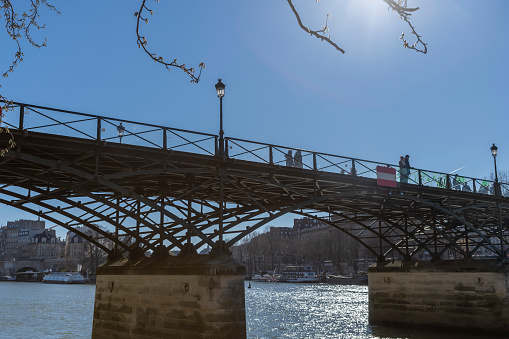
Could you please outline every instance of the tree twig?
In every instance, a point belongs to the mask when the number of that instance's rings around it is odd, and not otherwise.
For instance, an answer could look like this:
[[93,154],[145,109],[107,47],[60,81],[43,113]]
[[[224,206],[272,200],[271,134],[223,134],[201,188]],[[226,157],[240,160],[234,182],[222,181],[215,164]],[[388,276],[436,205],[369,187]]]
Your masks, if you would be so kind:
[[[146,6],[146,0],[142,0],[141,6],[139,11],[134,14],[137,19],[136,31],[137,37],[137,41],[138,47],[143,49],[154,61],[165,66],[167,70],[171,72],[171,68],[174,67],[180,69],[186,73],[191,79],[191,83],[198,83],[201,75],[202,70],[205,68],[205,64],[201,61],[198,66],[200,70],[197,76],[195,74],[196,72],[194,68],[187,68],[186,64],[182,63],[178,63],[176,58],[171,62],[165,62],[162,56],[159,56],[155,53],[151,53],[147,48],[148,43],[145,36],[141,36],[139,32],[140,30],[140,21],[144,21],[148,25],[148,19],[143,16],[143,11],[148,11],[153,16],[153,11]],[[154,1],[159,2],[159,0]]]
[[37,48],[45,47],[47,43],[46,38],[43,43],[38,43],[33,40],[30,30],[34,27],[38,29],[44,29],[46,25],[40,25],[38,22],[40,7],[44,6],[60,15],[60,12],[52,5],[45,0],[30,0],[30,8],[28,12],[24,12],[21,14],[16,12],[10,0],[0,0],[0,5],[4,18],[6,31],[10,38],[16,42],[18,48],[14,55],[14,59],[7,71],[3,72],[3,77],[8,77],[8,73],[12,73],[19,62],[22,62],[24,55],[21,48],[21,41],[22,35],[30,45]]
[[[23,53],[21,45],[23,38],[33,47],[40,48],[45,47],[47,43],[46,39],[41,43],[36,42],[31,35],[31,29],[35,27],[37,30],[44,29],[45,25],[38,24],[39,14],[40,7],[46,7],[60,15],[58,10],[46,0],[29,0],[29,10],[22,13],[16,11],[11,0],[0,0],[0,12],[3,13],[6,31],[9,37],[16,43],[17,47],[13,61],[6,71],[2,74],[4,78],[8,77],[14,70],[23,60]],[[7,152],[15,147],[14,137],[7,127],[0,127],[0,133],[6,133],[10,134],[10,139],[7,146],[0,146],[0,157],[4,157]],[[5,104],[0,107],[0,122],[4,116],[3,111],[9,111],[13,103],[0,94],[0,100],[4,100]]]
[[[410,20],[411,14],[418,10],[420,8],[407,8],[407,0],[383,0],[389,7],[389,9],[398,14],[400,18],[408,24],[411,30],[411,34],[415,35],[416,39],[415,44],[411,44],[405,39],[404,32],[400,38],[403,42],[404,48],[411,49],[421,53],[427,54],[427,44],[423,42],[420,35],[416,31]],[[332,17],[328,14],[327,14],[325,26],[324,26],[319,30],[312,30],[303,24],[299,14],[293,3],[293,0],[287,0],[287,1],[297,20],[299,25],[304,31],[317,38],[328,43],[342,53],[346,53],[343,49],[337,45],[334,41],[330,39],[330,35],[325,36],[325,33],[329,33],[328,23],[328,19]],[[315,1],[320,2],[320,0]]]
[[399,39],[403,40],[403,44],[404,48],[411,49],[421,53],[426,54],[427,52],[427,44],[423,42],[420,35],[416,31],[410,20],[412,13],[417,11],[420,7],[412,8],[407,8],[407,0],[381,0],[386,3],[393,12],[398,14],[400,18],[406,22],[409,26],[411,30],[411,34],[415,35],[416,39],[415,44],[410,44],[405,38],[404,32]]
[[294,5],[292,1],[293,0],[287,0],[287,1],[293,12],[297,20],[300,27],[306,32],[322,40],[323,41],[325,41],[334,47],[339,51],[344,54],[346,52],[341,48],[334,42],[330,39],[330,36],[325,36],[324,33],[328,32],[328,20],[330,16],[331,15],[327,14],[326,23],[321,30],[312,30],[303,24],[299,14]]

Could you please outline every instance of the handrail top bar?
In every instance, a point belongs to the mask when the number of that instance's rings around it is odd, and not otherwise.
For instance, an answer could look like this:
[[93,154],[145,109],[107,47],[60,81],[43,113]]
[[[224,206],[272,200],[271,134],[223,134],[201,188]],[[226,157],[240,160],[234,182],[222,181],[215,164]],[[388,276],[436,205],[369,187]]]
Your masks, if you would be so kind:
[[[31,108],[35,108],[59,112],[77,115],[92,118],[109,120],[157,128],[165,130],[175,131],[200,135],[217,138],[219,137],[215,134],[199,132],[159,125],[151,124],[129,120],[96,115],[48,107],[0,99],[0,102],[7,103],[11,102],[15,106],[22,106]],[[363,162],[380,165],[381,164],[395,168],[399,167],[399,165],[390,164],[385,162],[379,162],[344,156],[314,151],[303,149],[284,146],[237,138],[229,137],[225,137],[225,140],[229,140],[243,142],[265,146],[288,149],[291,150],[320,155],[346,159],[359,162]],[[446,173],[422,169],[414,168],[412,169],[423,172],[427,172],[447,176],[452,174]],[[494,180],[475,178],[462,175],[459,177],[473,180],[490,182],[494,184]],[[500,184],[509,184],[509,183],[500,182]]]
[[[41,106],[37,105],[23,103],[12,101],[13,106],[14,105],[42,109],[72,114],[84,116],[93,118],[97,118],[128,123],[133,124],[159,128],[163,129],[194,134],[205,135],[211,137],[218,137],[214,134],[206,133],[187,130],[183,129],[175,128],[159,125],[151,124],[129,120],[104,116],[96,115],[91,114],[54,108]],[[0,101],[6,103],[11,101],[1,100]]]
[[[255,144],[275,147],[304,152],[340,158],[362,162],[365,162],[379,165],[381,164],[396,168],[400,166],[398,165],[391,164],[384,162],[378,162],[370,160],[365,160],[363,159],[344,156],[315,151],[278,145],[265,143],[264,142],[252,141],[244,139],[229,137],[225,137],[225,139]],[[445,176],[449,175],[453,176],[452,174],[422,169],[415,168],[411,168],[418,171],[428,172],[432,172],[430,173],[445,175]],[[490,182],[494,182],[494,180],[486,179],[475,178],[462,175],[458,175],[459,177],[464,178],[475,180],[480,180]],[[502,181],[501,184],[505,184]]]

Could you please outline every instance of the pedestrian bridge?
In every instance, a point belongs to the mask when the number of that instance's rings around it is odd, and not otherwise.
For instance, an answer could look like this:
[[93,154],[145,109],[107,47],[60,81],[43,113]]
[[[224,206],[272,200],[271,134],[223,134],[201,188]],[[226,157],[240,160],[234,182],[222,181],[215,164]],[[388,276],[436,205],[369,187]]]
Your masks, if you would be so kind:
[[[215,251],[225,251],[242,238],[284,214],[292,213],[317,219],[347,233],[361,243],[380,259],[397,256],[409,259],[426,250],[436,258],[471,257],[482,253],[505,257],[509,247],[506,238],[509,219],[509,184],[501,182],[499,192],[494,181],[413,168],[406,183],[397,182],[397,187],[380,186],[377,182],[377,165],[397,169],[396,165],[234,138],[225,138],[225,154],[219,155],[219,139],[216,135],[21,103],[13,103],[14,111],[8,111],[1,126],[9,128],[12,134],[0,133],[1,146],[6,146],[12,137],[17,145],[0,160],[0,202],[43,218],[83,236],[108,252],[111,258],[128,252],[133,258],[147,251],[164,253],[169,250],[192,251],[209,244]],[[295,167],[286,166],[285,154],[300,151],[302,159]],[[100,237],[92,237],[76,228],[83,225],[97,231]]]
[[[509,223],[509,184],[421,169],[411,169],[407,182],[385,182],[377,179],[377,172],[398,172],[394,164],[366,160],[234,138],[223,139],[216,135],[14,102],[1,125],[11,130],[0,134],[0,147],[14,147],[0,159],[0,203],[31,213],[79,234],[109,253],[109,262],[97,269],[93,338],[130,337],[147,338],[154,337],[245,338],[244,281],[245,268],[228,256],[230,247],[255,230],[288,213],[314,218],[346,233],[363,245],[379,260],[369,271],[370,319],[371,324],[401,322],[408,325],[451,326],[509,333],[509,295],[505,292],[508,270],[505,264],[508,248],[507,235]],[[421,264],[413,260],[426,251],[434,260]],[[195,255],[198,249],[207,245],[213,248],[210,256]],[[297,160],[288,158],[289,151],[301,153]],[[499,258],[493,262],[469,259],[488,257]],[[180,251],[179,257],[169,256],[171,250]],[[95,233],[84,232],[80,226],[87,226]],[[461,259],[462,265],[447,259],[454,259]],[[401,263],[387,260],[401,258]]]

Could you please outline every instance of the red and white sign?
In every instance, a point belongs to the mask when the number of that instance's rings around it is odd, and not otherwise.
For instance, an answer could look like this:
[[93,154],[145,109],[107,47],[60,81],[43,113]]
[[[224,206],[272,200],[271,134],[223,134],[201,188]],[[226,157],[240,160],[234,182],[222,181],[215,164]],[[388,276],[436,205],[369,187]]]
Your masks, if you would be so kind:
[[396,169],[394,168],[387,167],[381,166],[377,166],[376,171],[377,169],[377,184],[381,186],[393,187],[397,187],[396,174]]

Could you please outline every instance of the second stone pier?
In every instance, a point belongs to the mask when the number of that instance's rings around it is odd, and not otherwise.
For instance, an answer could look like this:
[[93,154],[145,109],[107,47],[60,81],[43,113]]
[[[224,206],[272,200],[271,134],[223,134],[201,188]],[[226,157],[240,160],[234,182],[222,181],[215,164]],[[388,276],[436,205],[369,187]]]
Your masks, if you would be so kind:
[[98,339],[129,338],[246,338],[244,279],[245,266],[226,255],[191,255],[184,257],[163,257],[145,258],[134,261],[123,259],[105,264],[97,269],[96,298],[95,302],[92,338]]
[[419,326],[429,328],[446,328],[509,335],[509,294],[508,267],[495,260],[467,260],[445,261],[429,261],[403,262],[397,261],[375,264],[369,268],[369,322],[373,325],[394,325]]

